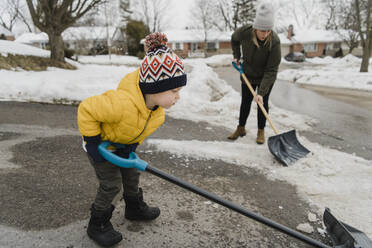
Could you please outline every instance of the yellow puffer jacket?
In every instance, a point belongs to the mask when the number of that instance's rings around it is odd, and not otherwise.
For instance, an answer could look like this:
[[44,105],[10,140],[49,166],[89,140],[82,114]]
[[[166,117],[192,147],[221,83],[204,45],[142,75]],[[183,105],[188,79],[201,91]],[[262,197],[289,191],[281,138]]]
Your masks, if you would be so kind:
[[78,109],[78,125],[80,133],[84,136],[94,136],[101,134],[102,140],[108,140],[117,143],[126,144],[141,143],[146,137],[150,135],[159,127],[163,124],[165,118],[164,109],[160,107],[153,111],[147,108],[143,95],[139,87],[139,69],[128,74],[122,79],[117,89],[108,91],[101,95],[89,97],[81,102]]

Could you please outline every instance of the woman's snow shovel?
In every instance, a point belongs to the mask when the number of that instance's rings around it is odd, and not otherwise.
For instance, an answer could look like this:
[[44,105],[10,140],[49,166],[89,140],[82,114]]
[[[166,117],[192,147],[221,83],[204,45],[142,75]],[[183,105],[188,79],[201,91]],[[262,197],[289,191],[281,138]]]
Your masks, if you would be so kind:
[[[286,166],[288,166],[294,163],[299,159],[305,157],[310,151],[300,144],[296,136],[296,131],[294,130],[285,133],[279,134],[278,130],[275,128],[272,121],[264,107],[260,102],[258,104],[265,117],[268,121],[273,130],[276,135],[269,137],[268,142],[268,146],[270,151],[274,156],[277,160]],[[234,61],[232,63],[235,69],[239,71],[242,77],[255,99],[256,94],[249,81],[245,75],[241,66],[238,66]]]
[[[148,163],[138,158],[138,156],[133,152],[129,154],[129,159],[122,158],[107,150],[107,148],[111,143],[106,141],[100,144],[98,148],[99,152],[105,159],[119,167],[130,168],[136,168],[142,171],[146,171],[154,175],[206,198],[223,206],[275,229],[315,247],[328,248],[331,247],[311,238],[301,233],[275,222],[260,215],[253,213],[246,209],[234,203],[221,198],[214,194],[210,193],[191,184],[183,181],[176,177],[148,165]],[[335,248],[372,248],[372,243],[365,234],[356,229],[338,221],[330,212],[327,208],[324,214],[324,222],[328,232],[332,239]],[[112,144],[115,146],[122,147],[123,145]]]

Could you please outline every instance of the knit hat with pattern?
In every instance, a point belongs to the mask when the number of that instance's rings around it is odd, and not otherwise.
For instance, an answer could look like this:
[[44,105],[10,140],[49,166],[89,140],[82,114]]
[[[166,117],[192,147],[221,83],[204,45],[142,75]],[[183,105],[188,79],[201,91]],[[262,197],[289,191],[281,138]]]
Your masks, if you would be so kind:
[[256,16],[254,20],[253,27],[254,29],[261,30],[272,30],[274,26],[274,9],[273,5],[270,2],[266,1],[262,1],[258,6],[256,12]]
[[147,35],[145,39],[145,47],[146,55],[140,66],[140,80],[139,85],[143,94],[153,94],[162,92],[186,85],[187,79],[183,63],[179,57],[166,45],[168,40],[165,34],[158,32]]

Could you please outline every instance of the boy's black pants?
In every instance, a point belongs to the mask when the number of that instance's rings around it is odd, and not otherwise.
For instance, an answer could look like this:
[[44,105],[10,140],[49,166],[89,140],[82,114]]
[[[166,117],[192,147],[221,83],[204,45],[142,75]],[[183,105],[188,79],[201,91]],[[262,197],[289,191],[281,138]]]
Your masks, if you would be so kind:
[[[239,120],[239,125],[241,126],[245,126],[246,124],[247,119],[250,113],[251,104],[253,99],[253,96],[250,91],[248,87],[241,77],[242,82],[241,87],[242,98],[241,102]],[[257,116],[258,128],[260,129],[264,129],[266,125],[266,119],[258,105],[257,107]],[[263,97],[264,107],[268,114],[269,112],[269,104],[268,106],[269,96],[271,92],[272,88],[271,86],[268,93]],[[255,91],[258,85],[256,84],[252,84],[252,87]]]
[[115,165],[107,161],[98,163],[93,161],[88,155],[89,160],[95,171],[98,181],[99,181],[99,185],[94,203],[95,210],[105,210],[111,207],[112,202],[117,194],[120,192],[122,186],[123,184],[123,190],[126,195],[137,195],[138,192],[140,172],[135,168],[122,168]]

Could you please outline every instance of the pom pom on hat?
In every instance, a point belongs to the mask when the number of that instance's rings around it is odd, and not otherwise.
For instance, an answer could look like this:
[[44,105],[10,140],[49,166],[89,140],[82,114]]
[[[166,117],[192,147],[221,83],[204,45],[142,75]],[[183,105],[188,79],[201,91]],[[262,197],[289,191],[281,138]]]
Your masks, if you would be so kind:
[[151,34],[150,34],[145,37],[145,51],[147,52],[152,51],[159,47],[164,46],[166,46],[168,40],[165,34],[164,33],[156,32]]
[[140,67],[140,80],[139,85],[143,94],[153,94],[162,92],[186,85],[187,79],[182,60],[166,45],[168,40],[164,33],[157,32],[148,35],[145,39],[145,45],[146,55],[142,61]]
[[266,1],[262,1],[258,6],[256,12],[256,16],[254,20],[253,27],[254,29],[261,30],[272,30],[274,26],[274,9],[273,5],[270,2]]

